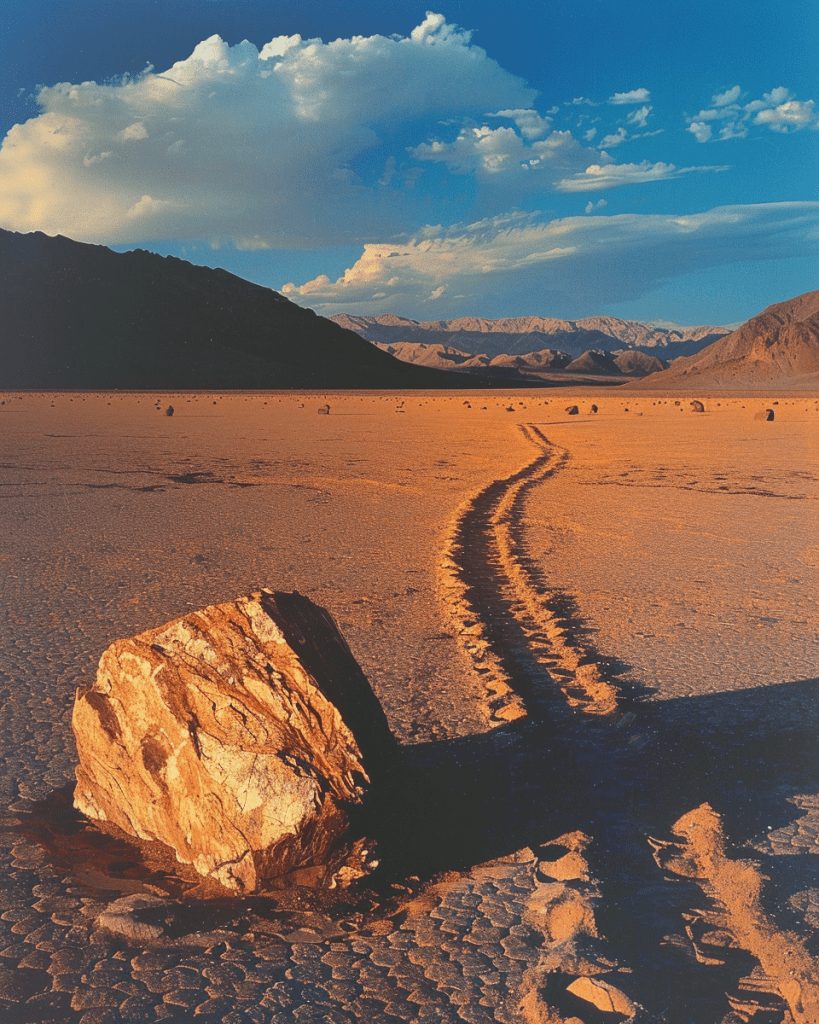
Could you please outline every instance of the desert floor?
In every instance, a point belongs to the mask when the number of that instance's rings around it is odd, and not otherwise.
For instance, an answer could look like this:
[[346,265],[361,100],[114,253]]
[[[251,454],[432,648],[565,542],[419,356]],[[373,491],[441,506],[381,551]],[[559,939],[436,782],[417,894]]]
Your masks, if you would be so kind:
[[[527,1022],[637,1020],[672,1024],[819,1022],[819,671],[819,405],[812,396],[702,396],[706,413],[694,413],[683,396],[543,390],[436,394],[1,395],[0,416],[0,1019],[11,1021]],[[90,684],[99,655],[111,641],[259,586],[299,590],[331,611],[374,687],[403,746],[402,768],[380,814],[383,873],[376,887],[359,894],[272,893],[250,900],[198,899],[193,881],[82,824],[69,808],[75,754],[69,719],[74,689]],[[97,918],[118,896],[143,890],[167,901],[143,941],[102,929]],[[774,423],[754,416],[774,408]]]

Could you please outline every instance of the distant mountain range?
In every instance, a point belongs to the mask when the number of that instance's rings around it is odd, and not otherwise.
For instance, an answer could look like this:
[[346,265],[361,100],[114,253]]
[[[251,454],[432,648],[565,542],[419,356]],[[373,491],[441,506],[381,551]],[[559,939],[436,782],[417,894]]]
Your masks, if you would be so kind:
[[329,321],[274,292],[227,273],[139,250],[125,253],[39,233],[19,234],[0,229],[0,388],[268,389],[283,388],[409,388],[515,386],[548,382],[617,383],[644,376],[641,386],[663,388],[819,386],[819,290],[772,306],[733,332],[723,327],[644,323],[600,316],[571,321],[534,317],[419,322],[391,315],[364,317],[341,314]]
[[646,388],[819,387],[819,290],[771,306],[736,329],[709,325],[689,327],[664,322],[645,323],[600,315],[572,321],[538,317],[487,319],[475,317],[421,322],[389,314],[369,317],[339,314],[331,318],[338,324],[355,331],[389,353],[411,364],[456,370],[462,374],[504,374],[507,378],[556,381],[579,378],[612,383],[643,377],[639,385]]
[[510,380],[521,376],[535,380],[547,375],[550,379],[555,376],[640,377],[663,369],[667,364],[657,356],[647,354],[640,350],[624,350],[616,352],[597,350],[590,350],[574,357],[569,353],[549,348],[518,354],[502,354],[491,357],[483,353],[475,355],[460,349],[438,343],[398,342],[393,344],[372,342],[378,347],[399,359],[415,365],[447,369],[483,376],[490,374]]
[[783,388],[819,388],[819,291],[811,291],[787,301],[772,305],[730,334],[691,357],[675,361],[671,367],[641,382],[642,387],[664,389],[742,388],[760,388],[772,386]]
[[593,316],[574,321],[531,316],[490,319],[475,317],[421,322],[389,314],[377,316],[355,316],[343,313],[330,317],[339,325],[356,332],[370,341],[391,346],[402,343],[436,344],[472,355],[492,357],[524,354],[544,350],[557,350],[575,358],[588,351],[613,352],[624,349],[638,350],[670,359],[693,354],[712,342],[728,334],[732,328],[707,325],[688,327],[672,324],[645,323],[606,316]]
[[227,273],[139,250],[121,254],[106,248],[39,233],[19,234],[0,229],[0,388],[270,389],[275,388],[388,388],[466,386],[475,383],[434,370],[401,362],[352,333],[269,290]]

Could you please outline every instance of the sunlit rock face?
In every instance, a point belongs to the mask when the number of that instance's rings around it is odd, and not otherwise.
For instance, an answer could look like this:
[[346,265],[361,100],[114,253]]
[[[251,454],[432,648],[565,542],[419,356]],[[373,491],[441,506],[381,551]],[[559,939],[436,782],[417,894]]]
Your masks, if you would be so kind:
[[137,636],[115,642],[103,653],[93,687],[76,695],[72,721],[79,757],[74,803],[83,814],[145,840],[158,840],[173,848],[178,860],[233,890],[247,892],[292,869],[325,862],[347,838],[356,813],[363,807],[374,774],[386,765],[395,746],[380,705],[329,614],[301,596],[263,590],[229,603],[207,607]]

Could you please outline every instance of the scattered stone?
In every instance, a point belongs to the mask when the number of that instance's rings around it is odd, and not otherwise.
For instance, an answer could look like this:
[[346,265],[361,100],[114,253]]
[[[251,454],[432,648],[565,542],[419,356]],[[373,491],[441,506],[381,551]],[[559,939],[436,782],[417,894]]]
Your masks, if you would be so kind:
[[169,405],[166,409],[164,414],[168,417],[172,417],[173,416],[175,411],[173,406]]
[[698,413],[705,413],[705,406],[701,401],[697,400],[692,400],[689,404],[692,411]]
[[[137,636],[115,642],[103,653],[94,686],[76,696],[72,721],[79,757],[74,803],[87,817],[116,827],[143,840],[157,840],[174,849],[177,859],[231,890],[248,892],[289,870],[332,861],[336,881],[350,881],[337,865],[337,852],[350,839],[351,817],[363,807],[373,776],[386,767],[395,748],[383,711],[330,615],[299,594],[263,590],[229,603],[209,607]],[[352,862],[364,871],[360,849]],[[374,862],[368,846],[366,865]]]
[[579,415],[579,409],[577,405],[573,405],[566,407],[565,412],[569,415]]
[[598,407],[597,405],[593,403],[590,408],[590,412],[593,414],[597,414],[598,412]]
[[576,831],[563,835],[539,848],[537,858],[537,877],[543,881],[589,881],[589,869],[584,853],[590,841],[584,832]]
[[597,1009],[603,1013],[617,1014],[627,1018],[633,1017],[637,1011],[637,1007],[624,993],[608,982],[598,977],[588,977],[580,976],[567,987],[567,991],[576,997],[590,1003]]
[[326,404],[320,407],[319,407],[317,411],[319,415],[330,415],[330,408],[329,404]]
[[575,851],[569,851],[563,856],[554,860],[544,860],[539,862],[537,870],[537,877],[543,881],[568,881],[579,880],[584,881],[588,880],[588,866],[582,855]]
[[149,942],[161,938],[165,931],[162,918],[169,908],[167,902],[149,894],[132,894],[115,900],[102,911],[96,921],[97,927],[112,933],[117,934],[136,942]]
[[754,416],[754,420],[759,421],[763,421],[770,422],[775,420],[775,411],[769,408],[765,410],[756,412]]

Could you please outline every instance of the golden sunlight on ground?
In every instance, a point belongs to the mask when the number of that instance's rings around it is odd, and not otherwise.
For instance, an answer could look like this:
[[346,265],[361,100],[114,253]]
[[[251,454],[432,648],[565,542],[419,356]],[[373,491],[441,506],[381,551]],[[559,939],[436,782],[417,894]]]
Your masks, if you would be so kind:
[[[680,395],[539,391],[511,393],[0,395],[0,776],[3,796],[0,999],[61,1012],[103,1009],[123,1020],[247,1020],[502,1021],[695,1020],[815,1022],[817,973],[810,933],[819,922],[815,873],[819,812],[815,770],[819,556],[819,405],[811,396],[702,396],[704,413]],[[111,641],[262,586],[299,590],[333,613],[405,749],[405,766],[384,829],[386,889],[352,906],[199,906],[123,846],[97,848],[80,821],[65,825],[82,853],[58,858],[35,821],[72,779],[75,755],[68,717],[75,687],[89,685],[100,653]],[[155,945],[133,950],[97,924],[114,896],[145,891],[172,901],[175,917]]]

